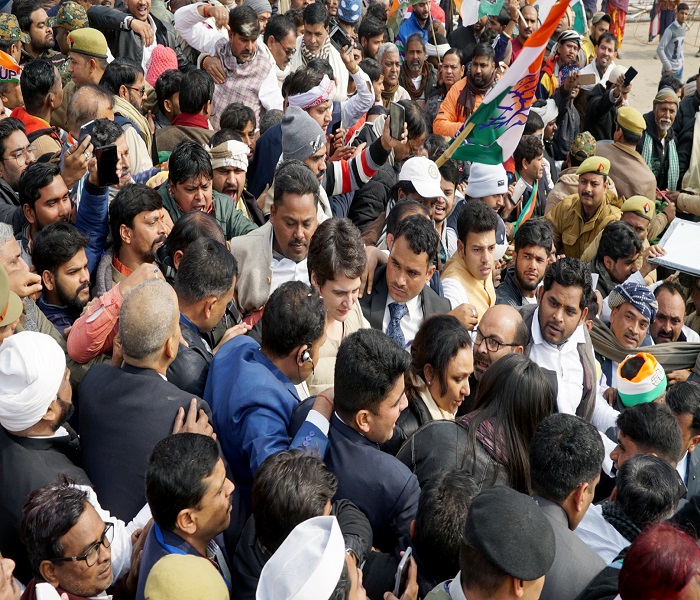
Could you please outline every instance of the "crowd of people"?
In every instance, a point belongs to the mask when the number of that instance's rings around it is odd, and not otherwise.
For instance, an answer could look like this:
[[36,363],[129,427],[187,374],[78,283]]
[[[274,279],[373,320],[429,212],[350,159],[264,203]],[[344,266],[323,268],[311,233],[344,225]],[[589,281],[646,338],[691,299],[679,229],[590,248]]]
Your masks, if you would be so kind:
[[169,0],[0,0],[0,599],[275,600],[698,599],[700,587],[700,277],[682,264],[670,269],[661,240],[674,220],[697,221],[700,211],[700,89],[682,60],[689,6],[672,0],[661,2],[658,92],[630,107],[631,73],[621,62],[627,0],[585,1],[587,24],[568,5],[548,42],[522,136],[503,163],[457,160],[451,141],[537,37],[546,3],[507,0],[473,23],[464,23],[451,0],[415,0],[396,7],[388,0]]

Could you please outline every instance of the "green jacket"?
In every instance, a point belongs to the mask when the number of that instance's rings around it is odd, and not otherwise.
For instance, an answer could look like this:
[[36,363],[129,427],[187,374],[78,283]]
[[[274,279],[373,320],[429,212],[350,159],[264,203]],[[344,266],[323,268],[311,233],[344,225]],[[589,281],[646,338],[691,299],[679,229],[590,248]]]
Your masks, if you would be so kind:
[[[222,229],[226,240],[229,240],[235,237],[244,235],[258,228],[257,226],[243,215],[234,205],[232,199],[227,196],[212,190],[213,198],[214,216]],[[176,222],[183,214],[169,192],[169,182],[166,181],[157,189],[163,201],[164,207],[168,212],[173,221]]]

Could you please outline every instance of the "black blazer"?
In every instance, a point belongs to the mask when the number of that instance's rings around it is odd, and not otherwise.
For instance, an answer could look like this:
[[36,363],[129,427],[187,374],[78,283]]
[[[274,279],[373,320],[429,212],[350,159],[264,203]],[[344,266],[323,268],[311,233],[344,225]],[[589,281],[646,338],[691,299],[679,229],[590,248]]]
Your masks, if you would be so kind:
[[338,479],[338,487],[335,499],[347,499],[354,503],[368,517],[373,533],[373,545],[383,552],[391,552],[405,549],[410,542],[409,535],[410,524],[416,515],[420,490],[416,477],[396,458],[380,450],[378,445],[372,442],[341,421],[337,416],[332,415],[329,434],[329,448],[324,461]]
[[[371,295],[366,294],[359,300],[364,315],[370,324],[372,328],[382,330],[383,321],[388,294],[388,286],[386,280],[386,264],[376,268]],[[424,318],[436,314],[447,314],[451,309],[450,301],[437,295],[427,284],[420,295]]]
[[19,529],[22,509],[30,492],[41,487],[54,483],[62,474],[79,484],[90,485],[89,478],[80,466],[80,445],[76,434],[69,426],[63,425],[68,432],[67,436],[47,438],[30,438],[11,435],[0,426],[0,551],[4,557],[13,559],[16,563],[15,577],[26,583],[33,577],[24,545],[20,542]]
[[[121,368],[105,364],[92,367],[83,379],[79,388],[81,445],[83,449],[83,467],[93,483],[102,507],[124,521],[130,521],[145,504],[145,475],[148,459],[156,443],[170,434],[179,408],[187,410],[193,395],[179,389],[152,370],[125,365]],[[198,405],[212,418],[208,405],[198,398]]]

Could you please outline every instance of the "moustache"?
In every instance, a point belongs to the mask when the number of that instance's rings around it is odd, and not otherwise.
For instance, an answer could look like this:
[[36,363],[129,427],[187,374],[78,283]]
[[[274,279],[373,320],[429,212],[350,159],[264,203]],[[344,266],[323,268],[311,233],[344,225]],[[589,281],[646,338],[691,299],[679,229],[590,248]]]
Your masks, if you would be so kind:
[[156,246],[163,244],[166,240],[167,239],[165,235],[161,235],[156,238],[152,244],[152,248],[156,248]]

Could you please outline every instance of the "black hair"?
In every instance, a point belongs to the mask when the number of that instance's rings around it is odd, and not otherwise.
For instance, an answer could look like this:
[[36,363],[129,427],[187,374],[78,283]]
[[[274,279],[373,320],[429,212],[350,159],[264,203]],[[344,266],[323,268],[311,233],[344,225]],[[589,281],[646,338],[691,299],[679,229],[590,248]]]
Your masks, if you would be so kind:
[[633,380],[638,374],[640,370],[645,363],[645,359],[643,357],[635,355],[627,358],[620,365],[620,377],[627,380]]
[[24,0],[20,2],[13,3],[12,12],[17,18],[20,29],[24,32],[28,33],[30,30],[32,22],[30,14],[44,7],[42,0]]
[[617,127],[622,133],[623,140],[628,144],[637,146],[635,145],[639,143],[643,134],[639,133],[633,132],[623,127],[618,123],[616,123]]
[[348,422],[361,410],[368,410],[376,415],[381,403],[410,368],[410,355],[385,334],[377,329],[361,329],[343,340],[338,351],[336,362],[344,368],[335,370],[334,385],[334,405],[341,418]]
[[413,140],[430,133],[430,127],[425,113],[415,101],[411,100],[402,100],[397,103],[404,107],[405,111],[405,122],[407,127],[409,140]]
[[6,150],[5,143],[8,138],[16,131],[21,131],[25,134],[26,130],[24,124],[16,118],[9,117],[4,119],[0,120],[0,159],[3,159]]
[[420,560],[422,575],[432,581],[442,581],[452,578],[459,569],[459,551],[468,511],[474,498],[480,489],[473,477],[462,470],[439,472],[425,484],[421,490],[415,522],[415,534],[412,540],[412,546]]
[[596,256],[596,260],[602,262],[605,257],[609,257],[615,261],[638,254],[641,250],[642,244],[631,226],[627,223],[621,220],[613,221],[606,225],[602,233]]
[[207,491],[204,480],[212,474],[220,457],[218,444],[213,438],[204,435],[192,433],[180,433],[164,438],[156,444],[149,459],[145,477],[146,497],[154,522],[169,532],[176,528],[178,514],[183,510],[198,507]]
[[276,125],[282,122],[283,116],[283,111],[276,109],[267,110],[264,115],[260,118],[259,127],[259,135],[262,136],[267,130]]
[[220,130],[215,133],[210,139],[209,146],[213,148],[220,144],[230,141],[242,141],[241,136],[233,130],[225,128],[221,128]]
[[180,85],[184,75],[178,70],[174,69],[170,69],[163,72],[158,78],[155,85],[155,89],[159,111],[163,114],[165,113],[164,102],[171,99],[174,95],[180,91]]
[[273,554],[297,525],[311,518],[323,515],[327,503],[332,500],[337,490],[337,479],[320,458],[306,453],[299,449],[294,449],[269,456],[262,464],[256,474],[252,488],[252,509],[257,540],[268,553]]
[[605,453],[604,447],[599,433],[593,425],[574,415],[559,413],[550,416],[541,422],[530,445],[530,467],[533,493],[540,495],[558,504],[562,504],[580,484],[592,482],[600,472]]
[[459,553],[460,581],[463,588],[476,589],[488,597],[496,595],[509,576],[479,550],[468,543],[464,534],[461,541]]
[[261,347],[266,353],[279,358],[288,356],[293,350],[303,345],[311,346],[322,337],[325,330],[326,309],[322,299],[315,290],[306,284],[298,281],[292,281],[283,284],[273,292],[266,304],[262,319],[262,338]]
[[684,10],[688,11],[690,9],[688,4],[684,2],[680,3],[679,3],[676,9],[677,11]]
[[232,34],[236,34],[242,37],[246,37],[257,38],[260,33],[260,26],[256,11],[249,6],[241,5],[230,10],[229,17],[229,27]]
[[657,87],[657,91],[660,91],[665,88],[669,88],[677,93],[680,89],[684,87],[684,83],[672,74],[667,74],[662,76]]
[[449,144],[444,137],[433,133],[431,133],[425,138],[424,147],[428,154],[428,158],[433,161],[436,161],[439,156],[446,150]]
[[174,283],[174,288],[180,302],[188,304],[193,304],[212,296],[218,299],[228,292],[233,285],[238,272],[236,260],[224,244],[207,237],[201,237],[190,244],[179,265]]
[[20,177],[18,187],[20,205],[27,205],[34,210],[36,201],[41,195],[41,190],[52,183],[55,178],[60,176],[60,168],[57,164],[51,163],[35,163],[27,167]]
[[303,13],[303,20],[304,24],[314,25],[322,23],[324,27],[328,27],[330,22],[330,17],[327,10],[322,4],[316,3],[311,3],[304,8]]
[[58,481],[34,490],[29,494],[22,509],[20,529],[20,537],[27,551],[32,571],[38,581],[43,581],[39,567],[43,561],[63,557],[65,550],[60,540],[64,536],[74,527],[84,512],[88,504],[88,495],[86,491],[74,485],[63,476]]
[[551,226],[548,221],[527,220],[517,231],[514,238],[514,248],[516,252],[527,247],[540,247],[545,249],[548,257],[551,250],[553,239]]
[[617,426],[621,434],[632,440],[642,453],[654,453],[667,462],[675,464],[680,458],[683,451],[681,430],[676,418],[669,408],[664,404],[653,402],[648,402],[626,408],[617,418]]
[[47,97],[56,84],[56,80],[61,78],[57,75],[54,66],[49,59],[39,58],[30,61],[23,66],[20,81],[20,85],[26,109],[29,113],[33,115],[41,110]]
[[396,203],[389,213],[386,219],[386,234],[394,234],[399,223],[403,220],[405,215],[411,212],[415,214],[420,213],[430,220],[430,212],[424,205],[417,201],[408,198],[404,198]]
[[215,87],[213,79],[207,72],[200,69],[196,69],[183,75],[179,88],[180,94],[179,99],[180,109],[183,113],[190,114],[199,114],[205,107],[207,103],[212,101]]
[[420,215],[410,215],[399,222],[394,235],[394,244],[400,238],[405,238],[411,250],[417,255],[427,253],[427,262],[430,266],[433,257],[436,255],[440,239],[432,222]]
[[383,74],[383,71],[380,64],[374,59],[370,58],[365,58],[358,65],[364,73],[366,73],[372,83],[376,83]]
[[439,170],[441,177],[457,186],[459,182],[460,178],[460,172],[458,167],[456,163],[451,159],[447,159],[442,165]]
[[422,322],[411,346],[411,370],[416,377],[423,378],[424,369],[425,365],[431,365],[434,371],[440,387],[440,393],[444,395],[447,391],[447,373],[450,362],[455,358],[460,350],[469,349],[471,354],[472,343],[470,334],[466,328],[456,317],[449,315],[435,315],[426,319]]
[[44,271],[48,271],[55,275],[59,267],[72,259],[81,248],[85,248],[88,244],[89,240],[72,224],[58,221],[45,227],[34,236],[31,250],[32,262],[37,274],[41,275]]
[[458,58],[462,67],[466,67],[467,62],[468,62],[466,57],[464,51],[459,48],[452,47],[448,50],[447,50],[443,56],[443,61],[446,56],[451,55],[456,55]]
[[214,217],[202,211],[191,211],[181,216],[175,223],[165,243],[166,250],[171,259],[177,251],[185,251],[193,242],[202,237],[210,238],[224,245],[226,241],[220,226]]
[[482,56],[487,57],[491,62],[495,63],[495,53],[493,48],[490,44],[486,43],[479,43],[475,45],[472,55],[472,59]]
[[183,183],[194,177],[203,176],[209,179],[213,179],[213,170],[209,154],[200,144],[192,140],[185,140],[176,145],[169,158],[169,168],[168,179],[171,184],[176,185]]
[[599,36],[595,44],[593,44],[597,47],[604,41],[612,42],[616,51],[618,47],[618,41],[616,37],[612,32],[606,31]]
[[686,300],[684,291],[680,284],[676,281],[664,280],[661,284],[656,287],[653,292],[656,299],[659,295],[664,290],[668,292],[672,295],[680,295],[685,303]]
[[91,137],[91,142],[95,147],[99,147],[114,144],[118,138],[124,135],[124,130],[115,122],[105,118],[95,120]]
[[364,244],[359,230],[348,218],[331,218],[319,224],[311,239],[307,256],[307,264],[310,280],[314,276],[319,286],[342,275],[350,279],[360,278],[365,269],[367,260]]
[[631,457],[621,466],[616,475],[616,485],[617,491],[614,503],[620,508],[625,516],[640,529],[657,522],[665,520],[672,516],[680,498],[681,481],[679,475],[673,467],[657,456],[638,454]]
[[109,207],[109,221],[115,256],[117,257],[122,244],[120,229],[122,225],[133,229],[136,216],[141,213],[159,210],[163,208],[162,199],[156,190],[141,184],[126,184],[115,196]]
[[457,229],[458,239],[466,244],[466,240],[469,233],[474,233],[478,234],[493,231],[497,231],[498,225],[498,218],[496,214],[490,207],[480,200],[471,200],[466,202],[457,219]]
[[700,384],[694,382],[686,381],[677,383],[667,389],[665,396],[665,402],[669,408],[676,417],[686,414],[692,415],[692,421],[690,426],[691,432],[695,435],[700,434]]
[[292,21],[296,30],[303,25],[303,9],[300,7],[296,8],[290,8],[285,14],[286,17]]
[[363,38],[368,39],[379,36],[384,36],[385,31],[385,27],[384,23],[371,16],[367,16],[361,20],[358,30],[358,39],[360,40]]
[[274,37],[278,42],[289,35],[290,32],[293,32],[296,38],[296,27],[293,21],[284,14],[276,14],[269,18],[263,34],[264,41],[267,42],[270,36]]
[[381,4],[377,3],[370,3],[366,11],[365,17],[363,20],[363,22],[369,18],[376,20],[381,23],[385,28],[388,19],[385,8]]
[[469,423],[463,423],[468,429],[468,452],[476,462],[478,438],[478,433],[483,423],[494,423],[494,439],[502,440],[502,449],[506,458],[504,464],[510,487],[522,493],[530,493],[530,444],[540,423],[554,412],[556,404],[551,386],[539,366],[527,357],[518,353],[510,353],[500,358],[488,368],[479,381],[475,405],[475,414]]
[[235,131],[243,131],[246,127],[248,122],[252,122],[254,128],[257,126],[255,114],[251,107],[239,102],[235,102],[228,105],[224,110],[220,118],[220,128],[231,129]]
[[528,115],[523,131],[523,136],[531,136],[537,131],[544,128],[545,124],[541,116],[536,112],[531,110]]
[[99,83],[115,95],[119,95],[119,91],[122,86],[130,87],[135,83],[139,76],[144,74],[142,67],[132,59],[120,56],[108,64]]
[[287,87],[287,95],[292,96],[308,92],[310,90],[319,84],[323,78],[323,73],[322,73],[314,69],[307,68],[300,68],[292,74]]
[[333,67],[327,59],[317,57],[310,59],[307,65],[307,68],[315,70],[319,72],[328,76],[330,80],[334,79],[334,74]]
[[404,46],[407,51],[408,45],[413,42],[419,42],[425,54],[426,49],[425,42],[421,33],[413,33],[407,38]]
[[592,280],[590,272],[586,264],[575,258],[565,257],[557,261],[547,267],[543,280],[543,292],[545,293],[551,290],[554,282],[563,287],[579,287],[582,289],[581,298],[579,302],[579,307],[582,311],[587,305],[588,299],[592,292]]
[[301,161],[293,159],[283,161],[276,169],[274,179],[275,183],[273,199],[273,203],[277,208],[283,204],[285,194],[291,194],[302,195],[313,194],[315,204],[317,207],[320,200],[319,184],[318,180],[309,167]]
[[519,142],[514,152],[513,156],[516,170],[519,172],[523,165],[522,166],[523,159],[529,163],[544,154],[544,145],[541,140],[531,135],[524,135]]

